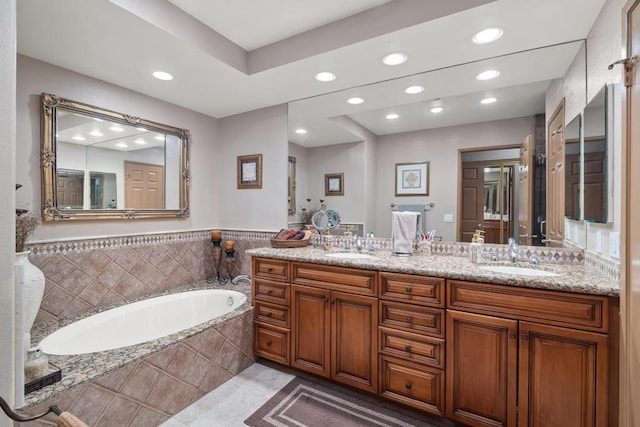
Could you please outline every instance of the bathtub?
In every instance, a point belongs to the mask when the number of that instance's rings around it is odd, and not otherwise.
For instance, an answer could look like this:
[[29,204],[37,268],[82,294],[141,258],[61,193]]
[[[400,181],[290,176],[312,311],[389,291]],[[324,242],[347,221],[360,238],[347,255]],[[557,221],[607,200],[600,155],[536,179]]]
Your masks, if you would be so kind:
[[217,289],[203,289],[171,294],[136,302],[95,314],[63,327],[45,337],[39,345],[44,353],[52,355],[76,355],[116,349],[155,340],[195,326],[225,315],[243,304],[248,299],[244,294],[233,290]]

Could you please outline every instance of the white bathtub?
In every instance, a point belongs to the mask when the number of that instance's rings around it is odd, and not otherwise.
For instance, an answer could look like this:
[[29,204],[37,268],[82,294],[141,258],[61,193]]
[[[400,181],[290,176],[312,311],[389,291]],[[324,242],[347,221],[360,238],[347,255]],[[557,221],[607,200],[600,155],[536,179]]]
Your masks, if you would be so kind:
[[137,344],[157,339],[195,326],[226,314],[243,304],[247,299],[244,294],[231,290],[209,289],[190,291],[157,297],[129,304],[102,312],[80,320],[57,330],[43,339],[39,345],[44,353],[55,355],[71,355],[98,352]]

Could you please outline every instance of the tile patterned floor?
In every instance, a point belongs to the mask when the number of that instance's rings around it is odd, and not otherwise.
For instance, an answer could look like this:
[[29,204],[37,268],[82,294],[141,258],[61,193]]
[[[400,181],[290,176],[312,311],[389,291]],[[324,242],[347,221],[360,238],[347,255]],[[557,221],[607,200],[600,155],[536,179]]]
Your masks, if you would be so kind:
[[255,363],[222,385],[162,424],[163,427],[238,427],[245,426],[244,421],[291,380],[295,376]]
[[[162,427],[246,427],[244,421],[294,378],[296,374],[315,381],[324,381],[319,378],[273,364],[262,359],[259,363],[255,363],[219,387],[174,416],[160,426]],[[385,400],[385,407],[403,412],[440,427],[462,427],[462,425],[441,417],[433,417]]]

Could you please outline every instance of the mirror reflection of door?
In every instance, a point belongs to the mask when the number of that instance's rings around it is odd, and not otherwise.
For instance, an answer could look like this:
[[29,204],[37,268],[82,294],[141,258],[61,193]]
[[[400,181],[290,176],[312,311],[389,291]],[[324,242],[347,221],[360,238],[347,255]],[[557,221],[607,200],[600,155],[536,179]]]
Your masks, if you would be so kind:
[[164,168],[162,165],[125,161],[125,175],[126,179],[125,192],[125,209],[164,209]]
[[461,152],[460,201],[460,210],[458,228],[458,241],[470,242],[475,229],[485,229],[485,243],[506,243],[510,237],[514,237],[518,232],[518,213],[519,183],[516,177],[519,165],[520,147],[513,147],[465,152]]
[[67,209],[83,209],[84,201],[84,171],[80,170],[62,169],[57,169],[57,175],[56,186],[58,205]]

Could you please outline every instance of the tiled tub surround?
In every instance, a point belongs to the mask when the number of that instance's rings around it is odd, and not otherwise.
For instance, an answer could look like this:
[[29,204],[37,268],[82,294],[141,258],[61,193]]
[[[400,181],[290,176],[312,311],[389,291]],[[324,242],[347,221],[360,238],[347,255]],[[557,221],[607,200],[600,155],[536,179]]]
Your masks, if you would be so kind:
[[[168,291],[206,280],[214,272],[209,231],[194,232],[174,233],[46,243],[30,245],[30,260],[43,271],[46,279],[45,294],[35,323],[69,316],[103,306],[127,301]],[[251,274],[250,259],[243,254],[246,249],[269,245],[269,239],[274,233],[223,231],[223,240],[235,239],[236,259],[233,275]]]
[[[522,261],[512,263],[508,261],[486,262],[480,265],[471,263],[468,256],[416,255],[408,257],[393,257],[389,251],[383,250],[373,253],[371,258],[359,259],[338,258],[328,257],[324,250],[311,247],[306,248],[286,249],[260,248],[248,250],[247,255],[262,257],[329,265],[430,276],[533,288],[572,292],[608,296],[619,296],[619,281],[606,277],[586,268],[583,263],[544,263],[534,266]],[[559,276],[547,277],[502,274],[480,269],[484,265],[504,265],[544,270],[556,273]]]
[[[156,426],[197,400],[253,363],[252,338],[252,318],[250,296],[250,283],[241,280],[237,285],[200,283],[182,290],[209,288],[238,290],[249,298],[242,306],[224,316],[183,331],[150,342],[103,352],[69,356],[49,356],[50,362],[62,368],[63,380],[26,396],[26,405],[20,412],[35,414],[54,404],[73,413],[91,426]],[[64,319],[37,324],[32,331],[34,341],[38,341],[58,328],[108,308],[104,307]],[[33,422],[27,425],[55,425],[56,417],[52,415],[47,421]]]

